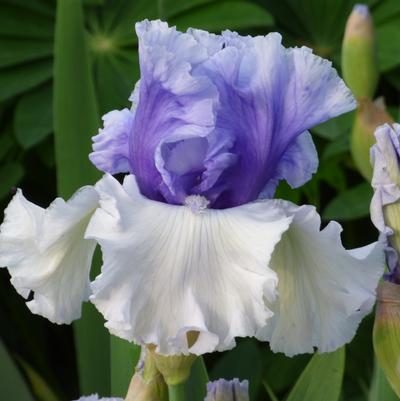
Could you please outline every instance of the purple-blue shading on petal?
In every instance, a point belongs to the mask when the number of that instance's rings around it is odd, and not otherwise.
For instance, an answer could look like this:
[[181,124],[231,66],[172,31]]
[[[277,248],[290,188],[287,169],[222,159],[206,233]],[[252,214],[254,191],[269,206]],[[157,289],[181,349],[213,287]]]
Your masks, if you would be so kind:
[[207,383],[207,393],[206,397],[204,401],[249,401],[249,384],[247,380],[244,380],[241,382],[236,378],[232,380],[219,379],[219,380]]
[[[284,179],[294,188],[308,181],[317,168],[317,155],[310,136],[306,131],[313,126],[355,108],[355,102],[350,92],[329,62],[315,55],[307,48],[286,49],[282,46],[280,34],[255,37],[244,37],[232,32],[216,35],[192,29],[182,34],[161,21],[144,21],[136,25],[139,42],[141,78],[135,97],[137,105],[129,139],[129,169],[135,175],[141,191],[148,198],[182,205],[186,196],[196,194],[204,195],[215,209],[231,207],[255,200],[260,196],[272,196],[280,179]],[[118,158],[116,151],[109,157]]]
[[371,162],[373,166],[373,172],[372,185],[374,192],[370,209],[372,222],[381,234],[381,240],[385,242],[387,248],[385,248],[387,264],[389,268],[389,273],[384,277],[390,281],[400,285],[400,264],[399,249],[392,241],[392,237],[395,233],[394,227],[391,227],[392,222],[388,220],[384,212],[385,207],[400,202],[400,124],[384,124],[376,129],[375,133],[376,143],[371,148]]
[[113,110],[102,117],[105,128],[99,130],[99,134],[93,137],[93,152],[88,156],[93,164],[100,170],[112,174],[130,172],[129,151],[129,138],[132,131],[134,117],[134,113],[127,109],[119,111]]

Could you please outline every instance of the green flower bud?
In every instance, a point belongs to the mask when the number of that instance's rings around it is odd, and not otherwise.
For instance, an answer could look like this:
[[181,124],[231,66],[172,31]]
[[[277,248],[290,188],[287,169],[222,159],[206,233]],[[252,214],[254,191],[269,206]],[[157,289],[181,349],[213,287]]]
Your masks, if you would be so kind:
[[370,160],[370,148],[376,142],[374,134],[377,127],[386,123],[393,124],[393,120],[386,110],[384,99],[380,98],[374,102],[365,99],[359,101],[359,104],[354,121],[351,139],[351,153],[356,166],[359,171],[367,181],[371,181],[373,171]]
[[372,99],[376,88],[379,77],[376,52],[375,36],[373,23],[367,5],[356,5],[349,17],[346,26],[342,49],[342,67],[343,75],[347,84],[350,88],[357,99]]
[[400,397],[400,285],[389,282],[382,282],[378,289],[378,300],[373,335],[374,348],[379,364],[382,368],[389,382],[396,394]]
[[178,355],[166,356],[154,353],[153,354],[154,360],[157,368],[161,373],[163,375],[164,379],[168,386],[173,386],[184,383],[186,382],[190,374],[191,368],[197,356],[192,354],[186,355]]
[[156,367],[152,354],[148,351],[144,365],[139,367],[132,378],[125,401],[168,401],[168,393],[166,384],[163,377]]
[[[186,382],[190,374],[191,368],[197,356],[193,354],[182,355],[173,355],[167,356],[156,353],[154,345],[148,345],[147,347],[153,358],[158,371],[163,375],[164,379],[168,386],[175,386]],[[186,335],[189,349],[197,340],[200,333],[196,331],[189,331]]]

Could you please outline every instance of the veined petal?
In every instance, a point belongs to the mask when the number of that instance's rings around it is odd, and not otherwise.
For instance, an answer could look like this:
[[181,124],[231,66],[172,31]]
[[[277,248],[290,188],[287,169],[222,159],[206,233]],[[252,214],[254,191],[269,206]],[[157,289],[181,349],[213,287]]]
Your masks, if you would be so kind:
[[86,227],[90,218],[98,204],[98,197],[94,187],[82,187],[67,203],[58,197],[47,209],[43,209],[26,200],[19,189],[5,211],[5,220],[0,228],[0,266],[7,266],[11,277],[11,282],[19,293],[26,298],[33,291],[33,299],[26,304],[33,313],[46,317],[55,324],[68,323],[80,317],[82,302],[88,298],[90,289],[89,282],[89,273],[95,242],[83,238]]
[[[225,47],[211,57],[196,69],[196,73],[206,75],[216,86],[219,94],[215,128],[218,132],[229,133],[235,140],[234,145],[230,151],[238,156],[239,162],[229,169],[229,174],[220,177],[229,181],[228,188],[215,203],[214,207],[223,207],[239,205],[256,199],[264,188],[279,175],[278,166],[282,166],[281,161],[286,155],[286,163],[290,162],[289,157],[299,157],[298,151],[294,153],[287,152],[299,136],[313,126],[355,108],[355,102],[349,90],[333,68],[330,62],[314,55],[310,49],[305,48],[285,49],[281,44],[281,36],[275,32],[263,37],[242,37],[229,31],[223,34],[225,40]],[[298,164],[297,160],[293,160],[291,164]],[[303,159],[310,155],[302,154]]]
[[317,171],[319,162],[318,159],[318,155],[310,133],[307,131],[298,136],[295,140],[289,147],[283,155],[277,166],[275,174],[270,180],[259,197],[273,198],[277,186],[280,180],[284,179],[293,188],[298,188],[310,180],[313,174]]
[[105,114],[102,118],[104,125],[97,135],[92,138],[93,142],[93,152],[89,155],[89,159],[99,170],[112,174],[130,172],[131,170],[129,159],[129,138],[133,125],[135,113],[132,110],[124,109],[120,111],[115,110]]
[[[182,203],[180,195],[182,186],[175,191],[168,180],[165,170],[158,170],[156,163],[156,152],[165,142],[172,143],[178,132],[191,131],[196,131],[200,140],[209,134],[213,129],[215,117],[213,108],[217,97],[217,92],[214,86],[206,76],[195,76],[192,71],[197,65],[208,58],[208,50],[194,38],[192,34],[179,32],[160,21],[146,21],[136,24],[139,41],[140,67],[141,75],[138,104],[130,142],[130,154],[132,165],[132,170],[137,177],[139,186],[143,194],[149,198],[157,200],[174,199],[174,203]],[[183,180],[188,179],[184,173]],[[163,178],[167,178],[167,182],[163,182]]]
[[[101,246],[103,254],[102,272],[93,283],[91,300],[105,317],[107,326],[113,334],[140,344],[155,344],[158,352],[164,354],[190,353],[198,354],[231,348],[235,343],[235,336],[255,336],[271,316],[271,312],[265,305],[265,299],[272,303],[275,297],[276,275],[268,267],[270,256],[281,235],[288,227],[290,219],[270,201],[262,201],[231,209],[220,210],[204,209],[203,197],[187,197],[187,206],[170,205],[147,199],[140,194],[133,176],[127,176],[122,187],[112,176],[105,176],[97,185],[101,207],[95,213],[87,229],[86,236],[96,240]],[[187,335],[190,331],[200,334],[193,346],[188,345]]]
[[377,284],[383,273],[384,263],[383,244],[379,242],[360,248],[348,251],[342,246],[340,237],[341,227],[334,221],[320,231],[320,218],[314,207],[308,206],[298,207],[286,201],[277,201],[293,218],[293,222],[274,251],[270,266],[278,274],[278,299],[272,304],[268,304],[274,315],[258,338],[270,341],[271,349],[276,352],[284,352],[288,357],[296,354],[313,352],[315,347],[321,352],[330,352],[351,341],[362,318],[371,311],[375,300]]

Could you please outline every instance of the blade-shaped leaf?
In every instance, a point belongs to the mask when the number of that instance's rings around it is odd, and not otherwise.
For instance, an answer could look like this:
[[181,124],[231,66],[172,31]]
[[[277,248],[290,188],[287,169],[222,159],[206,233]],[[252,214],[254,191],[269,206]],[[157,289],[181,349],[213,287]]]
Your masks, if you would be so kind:
[[132,377],[140,357],[141,348],[134,344],[111,335],[110,337],[111,345],[111,394],[116,397],[125,397]]
[[41,141],[52,132],[53,126],[52,93],[52,88],[51,84],[47,84],[21,97],[17,104],[15,111],[14,126],[16,137],[19,144],[26,149],[35,145]]
[[52,75],[52,71],[53,65],[51,59],[43,59],[45,60],[40,60],[30,63],[28,70],[24,64],[18,66],[5,68],[0,70],[0,102],[35,87],[49,80]]
[[5,400],[26,401],[35,401],[24,379],[15,365],[13,361],[7,351],[2,341],[0,341],[0,391],[1,399]]
[[206,395],[206,386],[209,380],[207,370],[204,361],[203,357],[199,356],[201,357],[197,358],[192,367],[190,376],[185,386],[186,399],[192,401],[203,401]]
[[342,348],[334,352],[322,354],[315,354],[301,375],[288,397],[286,401],[338,401],[340,396],[344,370],[345,364],[345,349]]
[[[59,192],[63,197],[68,197],[80,186],[94,183],[99,175],[88,159],[91,143],[90,137],[97,132],[99,121],[86,41],[82,11],[82,5],[80,0],[58,0],[57,9],[55,39],[54,84],[54,120],[58,186]],[[110,395],[110,349],[109,336],[103,326],[103,320],[91,304],[84,304],[82,319],[75,323],[75,335],[82,394],[98,393],[102,395]],[[99,266],[99,259],[95,257],[94,265]]]
[[25,40],[0,37],[0,46],[1,50],[0,55],[0,67],[6,67],[17,64],[48,57],[52,55],[53,49],[53,45],[51,41],[43,40],[33,40],[29,39]]

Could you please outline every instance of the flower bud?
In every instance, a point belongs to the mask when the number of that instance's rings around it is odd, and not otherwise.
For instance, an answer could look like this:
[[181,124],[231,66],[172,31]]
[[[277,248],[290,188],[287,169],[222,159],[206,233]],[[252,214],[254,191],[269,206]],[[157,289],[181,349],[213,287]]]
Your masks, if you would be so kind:
[[379,77],[376,52],[375,37],[373,22],[367,6],[359,4],[354,6],[353,10],[347,21],[342,49],[342,67],[343,75],[347,84],[350,88],[357,99],[367,98],[372,99],[376,88]]
[[373,335],[374,348],[379,364],[382,368],[389,382],[396,394],[400,397],[400,286],[396,284],[388,282],[382,282],[378,289],[378,300]]
[[229,381],[222,379],[218,380],[207,384],[207,395],[204,401],[249,401],[248,386],[248,382],[249,381],[245,380],[241,382],[237,379]]
[[371,181],[372,175],[372,167],[370,161],[370,148],[376,142],[374,134],[377,127],[385,123],[393,123],[392,117],[388,114],[383,98],[379,98],[373,102],[366,99],[359,101],[359,105],[356,114],[353,127],[351,139],[351,148],[352,156],[356,166],[359,171],[367,181]]
[[131,381],[125,401],[167,401],[168,397],[166,384],[160,372],[157,370],[153,356],[149,351],[146,355],[144,364],[139,362],[139,365]]
[[192,366],[197,357],[196,355],[192,354],[169,355],[169,356],[159,354],[155,352],[155,347],[151,345],[147,347],[149,352],[152,356],[156,367],[163,377],[165,381],[168,386],[174,386],[180,384],[185,383],[189,377]]

